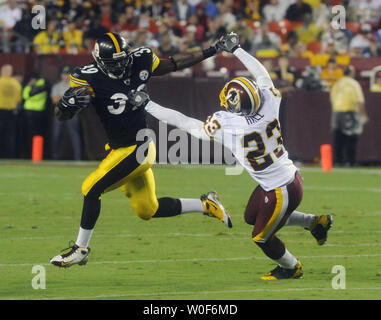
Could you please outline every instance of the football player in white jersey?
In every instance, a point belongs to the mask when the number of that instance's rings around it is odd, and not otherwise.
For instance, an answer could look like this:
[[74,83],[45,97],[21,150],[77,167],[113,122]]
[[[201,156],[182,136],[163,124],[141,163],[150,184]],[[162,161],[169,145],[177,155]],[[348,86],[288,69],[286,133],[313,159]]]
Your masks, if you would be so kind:
[[332,217],[328,215],[305,214],[296,210],[302,199],[303,191],[303,185],[302,178],[298,170],[289,158],[283,143],[279,120],[279,110],[281,99],[281,95],[274,85],[267,71],[259,61],[241,48],[237,34],[232,33],[221,38],[216,44],[220,50],[232,53],[240,60],[251,74],[253,79],[242,77],[234,78],[225,85],[220,94],[221,105],[225,110],[216,112],[207,119],[205,123],[186,116],[177,111],[162,107],[143,95],[137,100],[147,99],[145,110],[158,119],[183,130],[200,139],[218,141],[233,152],[234,156],[258,184],[251,196],[245,210],[245,221],[254,227],[252,234],[252,239],[263,251],[268,257],[277,263],[277,267],[260,278],[267,280],[299,278],[303,275],[302,265],[286,248],[283,242],[275,235],[278,230],[284,226],[300,226],[310,231],[320,246],[326,242],[328,230],[332,223]]

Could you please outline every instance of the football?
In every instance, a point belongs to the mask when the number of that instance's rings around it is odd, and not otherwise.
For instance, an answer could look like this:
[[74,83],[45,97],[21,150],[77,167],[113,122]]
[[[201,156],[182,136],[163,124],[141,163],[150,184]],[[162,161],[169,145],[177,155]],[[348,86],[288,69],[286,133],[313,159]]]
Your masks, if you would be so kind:
[[88,95],[92,96],[92,93],[87,87],[83,86],[77,86],[79,87],[74,87],[73,89],[73,93],[75,93],[79,96],[88,96]]
[[91,101],[91,97],[93,96],[92,92],[86,87],[84,86],[81,86],[77,87],[73,87],[71,93],[72,97],[69,98],[68,102],[71,104],[76,106],[76,108],[80,108],[79,109],[88,107]]

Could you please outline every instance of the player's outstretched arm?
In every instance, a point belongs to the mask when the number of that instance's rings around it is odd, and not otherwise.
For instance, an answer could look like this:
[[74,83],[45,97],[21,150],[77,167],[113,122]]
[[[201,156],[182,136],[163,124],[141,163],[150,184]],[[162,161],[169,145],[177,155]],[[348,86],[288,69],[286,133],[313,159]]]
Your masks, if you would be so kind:
[[187,116],[179,112],[162,106],[152,101],[149,101],[145,108],[147,112],[157,119],[163,122],[176,127],[186,132],[199,139],[210,141],[210,137],[206,134],[203,128],[204,123],[201,121]]
[[218,50],[216,47],[212,46],[207,49],[203,49],[199,47],[190,49],[182,53],[177,54],[173,56],[169,57],[169,59],[160,59],[160,62],[158,66],[155,70],[152,75],[155,76],[161,76],[169,73],[175,71],[184,69],[192,66],[203,61],[204,60],[217,54]]
[[253,76],[260,87],[274,87],[272,80],[268,72],[264,66],[254,57],[241,48],[238,35],[233,32],[224,36],[223,36],[215,43],[215,47],[219,50],[225,51],[234,54],[243,64],[246,68]]
[[272,81],[271,77],[265,67],[254,57],[241,48],[237,48],[234,52],[233,54],[244,64],[247,69],[253,76],[256,80],[259,86],[262,87],[274,87],[273,81]]

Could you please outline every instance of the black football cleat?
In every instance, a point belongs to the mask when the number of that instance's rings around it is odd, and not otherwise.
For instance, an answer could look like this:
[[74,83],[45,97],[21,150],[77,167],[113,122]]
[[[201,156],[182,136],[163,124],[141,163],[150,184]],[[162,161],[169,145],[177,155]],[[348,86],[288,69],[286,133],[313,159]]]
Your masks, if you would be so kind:
[[278,266],[274,269],[261,277],[262,280],[274,280],[293,279],[297,279],[302,277],[303,275],[303,271],[302,266],[300,262],[297,262],[297,263],[293,269],[289,269]]

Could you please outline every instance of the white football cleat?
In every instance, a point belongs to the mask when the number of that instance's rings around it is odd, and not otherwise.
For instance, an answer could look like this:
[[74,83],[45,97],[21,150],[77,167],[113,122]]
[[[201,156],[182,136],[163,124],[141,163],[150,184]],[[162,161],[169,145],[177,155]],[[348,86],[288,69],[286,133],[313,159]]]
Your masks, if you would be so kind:
[[201,200],[203,205],[204,210],[204,214],[210,216],[218,218],[220,221],[224,223],[227,227],[232,228],[232,221],[230,216],[221,203],[217,194],[215,191],[211,191],[205,195],[205,194],[200,197]]
[[50,260],[50,263],[56,266],[63,268],[67,268],[75,264],[81,265],[85,265],[87,263],[88,259],[88,255],[90,251],[90,248],[86,248],[77,246],[78,245],[74,245],[71,247],[66,249],[68,250],[68,251],[60,255],[58,255],[54,257]]

